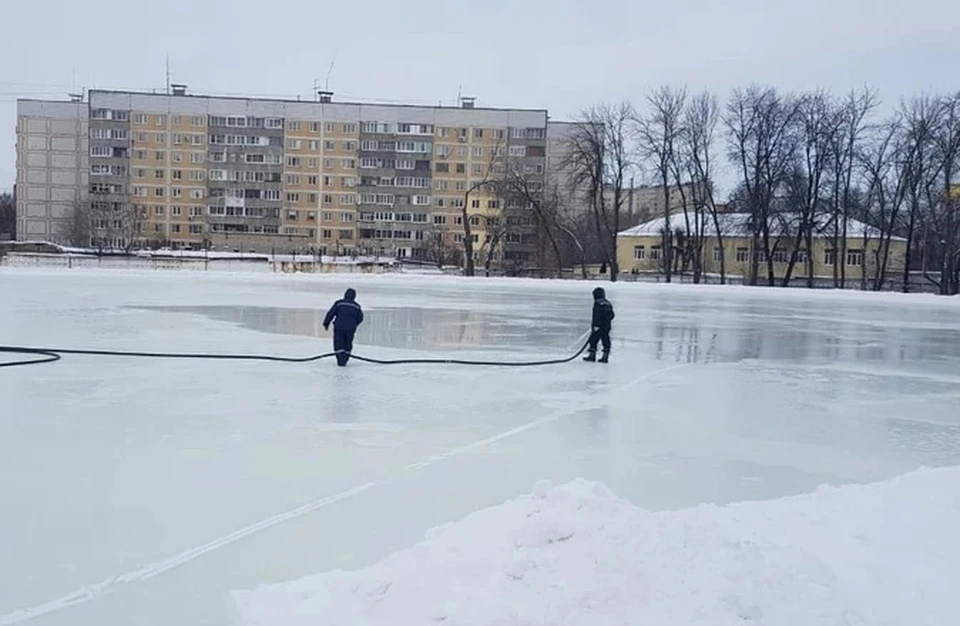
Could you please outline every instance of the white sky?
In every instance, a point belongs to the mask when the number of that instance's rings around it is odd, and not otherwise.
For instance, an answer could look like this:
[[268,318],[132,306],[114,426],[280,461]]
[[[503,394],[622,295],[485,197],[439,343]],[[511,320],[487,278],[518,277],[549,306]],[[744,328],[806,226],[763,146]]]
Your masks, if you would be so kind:
[[673,2],[557,0],[346,2],[215,0],[200,2],[173,0],[151,4],[102,0],[98,2],[10,0],[2,9],[4,28],[0,52],[0,189],[12,188],[15,176],[15,102],[17,97],[60,97],[76,87],[147,89],[163,87],[165,58],[169,53],[174,82],[187,83],[191,92],[309,97],[315,77],[323,79],[335,55],[331,86],[338,99],[452,104],[460,86],[482,106],[546,107],[554,119],[566,119],[593,102],[626,98],[639,104],[649,88],[665,83],[724,94],[734,87],[756,82],[793,90],[823,87],[841,93],[866,84],[879,90],[887,105],[921,90],[948,92],[960,88],[960,1],[947,0],[807,0],[775,6],[773,0],[677,0]]

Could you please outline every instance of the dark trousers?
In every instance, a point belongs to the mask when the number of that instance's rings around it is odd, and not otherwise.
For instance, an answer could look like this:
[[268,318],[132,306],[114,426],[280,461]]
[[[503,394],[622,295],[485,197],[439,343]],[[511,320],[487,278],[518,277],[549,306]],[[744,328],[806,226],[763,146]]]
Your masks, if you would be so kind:
[[333,334],[334,350],[337,352],[336,357],[338,365],[342,367],[346,365],[350,357],[350,352],[352,352],[355,329],[347,330],[335,328]]
[[609,353],[611,347],[610,328],[600,328],[592,332],[589,339],[589,350],[591,353],[595,353],[597,349],[598,343],[602,343],[604,353]]

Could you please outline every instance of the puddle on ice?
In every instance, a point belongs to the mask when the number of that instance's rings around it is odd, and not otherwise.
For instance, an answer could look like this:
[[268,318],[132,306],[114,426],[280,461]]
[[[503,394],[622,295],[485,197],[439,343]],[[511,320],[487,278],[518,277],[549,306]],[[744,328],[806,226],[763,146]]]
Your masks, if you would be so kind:
[[[528,319],[521,320],[503,315],[457,309],[385,307],[365,310],[365,319],[358,332],[357,339],[358,344],[411,349],[447,349],[466,346],[472,349],[563,345],[578,336],[582,330],[562,320],[538,319],[535,324]],[[326,337],[330,335],[322,329],[326,309],[237,306],[170,306],[166,307],[135,307],[144,310],[200,315],[217,321],[231,323],[246,329],[269,333],[310,337]]]

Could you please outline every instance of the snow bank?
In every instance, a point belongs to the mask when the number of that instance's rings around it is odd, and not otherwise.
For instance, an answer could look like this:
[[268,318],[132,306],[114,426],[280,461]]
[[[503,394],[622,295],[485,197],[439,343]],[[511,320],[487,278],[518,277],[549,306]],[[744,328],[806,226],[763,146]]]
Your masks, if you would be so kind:
[[433,529],[422,543],[392,555],[373,567],[351,572],[335,571],[287,583],[232,594],[241,622],[247,626],[386,625],[430,624],[463,625],[649,624],[660,626],[758,624],[774,626],[855,625],[947,625],[956,620],[960,560],[960,468],[919,471],[882,483],[863,486],[825,487],[810,495],[720,507],[706,505],[685,511],[650,513],[617,498],[603,485],[580,481],[557,487],[538,483],[533,494],[472,514],[460,522]]

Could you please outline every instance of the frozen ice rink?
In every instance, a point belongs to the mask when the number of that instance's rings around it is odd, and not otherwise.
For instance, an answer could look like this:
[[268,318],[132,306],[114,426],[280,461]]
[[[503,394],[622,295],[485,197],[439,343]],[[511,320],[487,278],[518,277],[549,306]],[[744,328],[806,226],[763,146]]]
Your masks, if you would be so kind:
[[[539,479],[565,483],[579,477],[603,483],[632,503],[653,511],[798,495],[825,483],[837,485],[885,480],[925,466],[960,465],[960,300],[925,296],[622,284],[606,287],[617,312],[610,365],[581,363],[526,369],[352,364],[341,371],[330,360],[309,365],[71,357],[53,364],[0,370],[0,624],[115,626],[230,623],[230,592],[333,570],[365,567],[420,540],[428,528],[531,491]],[[351,285],[367,313],[354,351],[369,357],[442,356],[528,360],[570,355],[589,322],[592,284],[420,277],[310,277],[271,275],[28,271],[0,270],[0,344],[131,350],[250,352],[302,356],[330,350],[321,322],[327,306]]]

